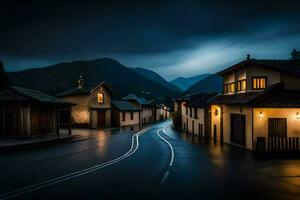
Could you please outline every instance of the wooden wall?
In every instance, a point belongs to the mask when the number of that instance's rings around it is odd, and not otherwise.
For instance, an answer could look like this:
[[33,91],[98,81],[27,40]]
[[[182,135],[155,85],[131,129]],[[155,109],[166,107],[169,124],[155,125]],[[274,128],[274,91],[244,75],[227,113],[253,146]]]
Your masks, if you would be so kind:
[[28,122],[29,118],[29,113],[28,115],[29,110],[28,106],[24,105],[10,104],[2,104],[4,103],[0,104],[0,136],[9,136],[13,135],[20,136],[28,136],[29,126]]

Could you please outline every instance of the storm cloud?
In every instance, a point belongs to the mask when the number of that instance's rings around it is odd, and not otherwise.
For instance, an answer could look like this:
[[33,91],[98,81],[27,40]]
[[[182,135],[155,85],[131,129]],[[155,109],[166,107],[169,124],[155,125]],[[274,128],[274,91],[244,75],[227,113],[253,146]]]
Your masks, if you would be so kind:
[[127,66],[148,68],[158,72],[169,80],[178,76],[192,76],[201,73],[213,73],[233,63],[245,58],[246,54],[259,58],[289,58],[292,48],[300,48],[300,2],[290,0],[284,1],[257,0],[251,1],[235,1],[88,1],[3,1],[1,6],[0,57],[6,65],[8,72],[33,67],[39,67],[63,61],[69,61],[83,59],[92,59],[106,56],[114,58]]

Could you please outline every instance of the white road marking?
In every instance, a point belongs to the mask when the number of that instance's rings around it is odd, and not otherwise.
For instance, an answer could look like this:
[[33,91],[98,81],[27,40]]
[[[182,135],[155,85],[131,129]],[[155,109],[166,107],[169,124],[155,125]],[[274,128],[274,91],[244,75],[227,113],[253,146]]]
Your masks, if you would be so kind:
[[174,150],[171,144],[158,133],[161,131],[166,135],[168,136],[170,135],[166,134],[165,129],[165,128],[169,127],[167,126],[162,129],[159,129],[157,132],[158,137],[164,141],[166,143],[167,143],[170,149],[171,153],[171,158],[169,163],[169,167],[167,171],[165,173],[160,183],[160,185],[163,185],[166,180],[168,177],[170,173],[169,169],[173,166],[174,158]]
[[8,199],[22,195],[31,192],[50,186],[59,183],[78,177],[104,168],[119,162],[127,158],[135,153],[139,147],[139,136],[143,134],[143,133],[147,131],[147,129],[145,129],[133,135],[132,138],[131,146],[130,150],[123,155],[119,157],[104,163],[90,167],[86,169],[80,170],[66,175],[51,179],[35,184],[28,186],[9,192],[0,195],[0,199],[3,200]]
[[172,136],[166,133],[165,128],[170,127],[168,126],[172,126],[170,125],[163,128],[163,133],[169,137],[173,139],[177,139]]
[[167,179],[169,174],[169,169],[164,175],[162,180],[161,181],[160,185],[164,185],[163,184],[166,180]]
[[158,133],[163,129],[159,129],[157,132],[157,134],[159,137],[161,139],[169,145],[171,153],[171,158],[169,164],[170,168],[173,164],[174,158],[174,150],[171,144]]

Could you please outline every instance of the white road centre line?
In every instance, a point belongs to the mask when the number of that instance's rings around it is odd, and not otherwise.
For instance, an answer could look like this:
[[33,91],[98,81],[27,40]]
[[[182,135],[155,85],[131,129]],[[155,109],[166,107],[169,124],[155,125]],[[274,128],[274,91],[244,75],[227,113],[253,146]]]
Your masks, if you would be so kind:
[[159,129],[157,132],[157,134],[161,140],[162,139],[165,143],[167,143],[170,149],[171,153],[171,158],[169,164],[170,168],[173,164],[174,158],[174,150],[171,144],[158,133],[163,129]]
[[173,166],[174,158],[174,150],[171,144],[158,133],[161,131],[165,134],[165,135],[170,136],[166,134],[164,129],[167,127],[169,126],[167,126],[162,129],[159,129],[157,132],[158,137],[164,141],[166,143],[167,143],[170,149],[171,153],[171,158],[169,163],[169,167],[167,171],[165,173],[160,183],[160,185],[163,185],[166,180],[168,177],[170,173],[170,171],[169,171],[172,166]]
[[173,139],[177,139],[172,136],[166,133],[165,129],[170,126],[172,125],[170,125],[163,128],[163,133],[169,137]]
[[145,129],[135,134],[132,137],[131,147],[129,151],[128,151],[123,155],[107,162],[97,165],[81,170],[65,175],[55,178],[51,179],[35,184],[28,186],[9,192],[2,194],[0,194],[0,199],[2,200],[9,199],[15,197],[21,196],[21,195],[35,191],[56,184],[84,175],[104,168],[119,162],[127,158],[135,153],[139,147],[139,136],[141,135],[149,129]]

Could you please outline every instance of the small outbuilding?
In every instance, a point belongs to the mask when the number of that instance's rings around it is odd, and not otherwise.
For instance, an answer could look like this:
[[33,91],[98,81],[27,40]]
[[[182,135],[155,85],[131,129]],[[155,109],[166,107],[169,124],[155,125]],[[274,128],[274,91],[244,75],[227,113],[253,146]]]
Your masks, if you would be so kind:
[[71,123],[70,125],[71,107],[73,104],[52,96],[40,91],[18,87],[6,87],[0,89],[0,136],[19,137],[28,137],[44,135],[55,133],[59,134],[59,128],[66,125],[69,129],[69,133],[71,133]]
[[124,101],[121,100],[117,101],[112,101],[112,122],[113,126],[126,126],[139,124],[140,118],[140,108],[139,108],[133,104],[127,101]]

